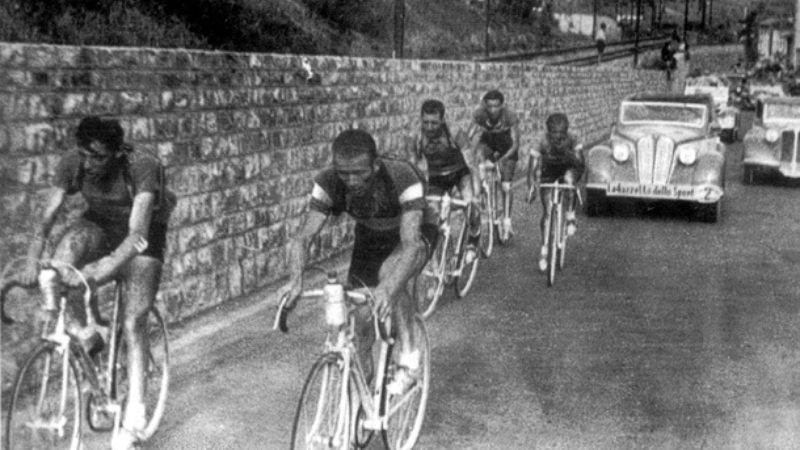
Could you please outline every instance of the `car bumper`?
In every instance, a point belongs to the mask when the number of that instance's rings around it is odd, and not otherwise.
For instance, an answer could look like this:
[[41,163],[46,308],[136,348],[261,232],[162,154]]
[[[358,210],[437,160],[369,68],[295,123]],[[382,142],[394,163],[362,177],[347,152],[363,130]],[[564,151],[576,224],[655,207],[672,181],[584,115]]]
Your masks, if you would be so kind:
[[608,198],[625,198],[649,200],[665,200],[688,201],[700,203],[714,203],[720,200],[723,194],[722,188],[714,184],[694,185],[679,185],[675,184],[659,185],[653,185],[624,182],[613,182],[609,183],[587,183],[586,188],[593,190],[604,192]]
[[745,158],[742,164],[767,171],[775,171],[788,178],[800,178],[800,163],[796,162],[782,162],[771,160],[767,160],[759,158]]

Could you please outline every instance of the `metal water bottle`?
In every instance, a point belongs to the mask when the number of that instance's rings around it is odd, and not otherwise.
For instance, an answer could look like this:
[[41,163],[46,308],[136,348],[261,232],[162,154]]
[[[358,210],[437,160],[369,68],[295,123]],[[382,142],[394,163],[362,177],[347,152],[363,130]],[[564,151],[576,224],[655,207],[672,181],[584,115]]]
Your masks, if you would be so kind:
[[324,288],[326,307],[326,321],[329,326],[341,326],[346,323],[347,315],[345,300],[344,286],[337,281],[337,277],[335,272],[329,272],[327,282]]

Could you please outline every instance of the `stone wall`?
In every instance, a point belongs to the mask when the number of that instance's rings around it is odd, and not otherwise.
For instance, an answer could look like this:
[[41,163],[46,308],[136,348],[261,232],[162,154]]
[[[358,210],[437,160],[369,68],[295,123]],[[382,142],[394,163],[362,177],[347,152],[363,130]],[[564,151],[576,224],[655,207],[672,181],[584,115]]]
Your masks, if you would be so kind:
[[[285,275],[287,240],[295,234],[306,207],[312,176],[330,161],[329,144],[338,132],[352,126],[373,132],[383,153],[397,156],[402,135],[417,129],[420,103],[430,97],[442,99],[448,107],[447,116],[453,128],[467,126],[473,110],[487,90],[498,87],[506,94],[507,104],[521,114],[524,140],[540,129],[547,113],[558,110],[568,113],[574,130],[591,142],[606,135],[620,98],[630,93],[664,91],[665,82],[661,73],[617,68],[548,67],[523,63],[487,63],[372,59],[318,56],[307,59],[320,80],[309,82],[299,74],[300,56],[153,49],[0,44],[0,231],[0,267],[25,254],[32,222],[40,215],[48,184],[59,157],[74,145],[74,131],[78,121],[87,114],[114,115],[121,120],[129,142],[158,153],[168,167],[169,186],[179,195],[179,204],[171,219],[166,263],[159,303],[170,321],[176,321],[219,304],[255,292]],[[3,360],[20,352],[33,332],[27,324],[36,305],[18,293],[8,301],[8,310],[23,323],[3,329]],[[352,241],[352,230],[345,218],[326,228],[311,250],[316,260],[342,252]],[[73,199],[55,233],[81,211],[81,200]]]
[[722,46],[710,46],[690,48],[690,73],[697,71],[701,73],[727,73],[732,72],[735,64],[740,60],[744,61],[744,49],[742,44],[733,44]]

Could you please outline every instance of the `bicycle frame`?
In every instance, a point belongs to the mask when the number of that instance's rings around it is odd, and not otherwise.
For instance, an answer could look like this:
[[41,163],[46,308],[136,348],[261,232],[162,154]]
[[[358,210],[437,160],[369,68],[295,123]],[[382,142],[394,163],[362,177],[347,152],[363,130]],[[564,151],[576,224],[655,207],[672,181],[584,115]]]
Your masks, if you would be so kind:
[[[436,195],[429,195],[425,197],[429,203],[433,202],[437,202],[441,205],[439,217],[439,222],[440,238],[449,246],[449,240],[452,236],[452,212],[460,209],[465,211],[464,218],[464,227],[469,228],[469,205],[466,201],[452,196],[447,192],[440,196]],[[458,264],[449,273],[445,273],[445,276],[456,277],[460,276],[463,268],[460,260],[461,258],[462,248],[465,244],[463,229],[459,236],[459,240],[455,249],[455,255],[459,257]]]
[[[564,195],[565,191],[577,191],[575,186],[562,183],[558,180],[554,183],[539,183],[539,189],[545,188],[549,190],[546,203],[546,211],[547,219],[545,222],[543,231],[543,244],[548,250],[548,266],[547,270],[548,276],[548,285],[552,286],[554,282],[556,265],[558,259],[558,269],[563,268],[564,260],[564,254],[566,246],[567,234],[565,229],[566,225],[564,218]],[[554,237],[557,242],[551,242]]]

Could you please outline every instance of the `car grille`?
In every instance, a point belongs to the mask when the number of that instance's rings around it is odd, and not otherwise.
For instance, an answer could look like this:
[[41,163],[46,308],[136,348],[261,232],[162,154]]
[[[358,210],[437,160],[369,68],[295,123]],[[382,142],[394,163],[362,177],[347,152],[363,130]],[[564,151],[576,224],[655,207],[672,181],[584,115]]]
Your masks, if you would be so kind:
[[788,162],[800,162],[796,149],[797,141],[796,130],[784,130],[781,135],[781,160]]
[[637,162],[639,182],[643,184],[667,184],[669,180],[670,176],[673,158],[673,154],[675,145],[672,139],[664,137],[647,136],[640,139],[637,143]]

